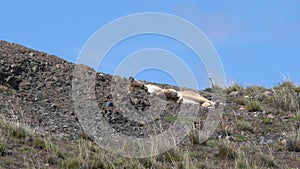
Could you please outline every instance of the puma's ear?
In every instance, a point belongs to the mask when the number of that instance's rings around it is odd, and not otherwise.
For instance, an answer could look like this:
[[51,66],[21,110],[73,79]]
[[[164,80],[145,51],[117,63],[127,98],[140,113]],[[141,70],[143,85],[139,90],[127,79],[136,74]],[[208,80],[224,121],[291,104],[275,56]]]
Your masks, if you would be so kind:
[[130,82],[135,81],[135,80],[131,75],[129,78]]
[[136,80],[132,77],[129,77],[130,83],[130,87],[139,88],[144,89],[145,88],[144,84],[137,81],[134,81]]

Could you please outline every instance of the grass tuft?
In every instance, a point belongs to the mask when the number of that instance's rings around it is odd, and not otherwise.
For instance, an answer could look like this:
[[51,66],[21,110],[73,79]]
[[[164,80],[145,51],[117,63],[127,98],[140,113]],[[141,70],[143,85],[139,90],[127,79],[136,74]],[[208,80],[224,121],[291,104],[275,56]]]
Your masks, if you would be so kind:
[[242,120],[239,120],[238,122],[237,120],[237,124],[236,128],[241,131],[248,131],[252,132],[253,130],[253,128],[250,122]]
[[268,167],[273,167],[271,168],[277,167],[277,165],[273,158],[269,155],[267,154],[261,154],[260,156],[260,160],[262,164],[261,165],[261,166]]
[[218,152],[217,156],[224,159],[236,159],[237,157],[237,152],[235,150],[235,146],[234,148],[233,144],[225,142],[221,142],[218,146]]
[[9,88],[5,86],[0,85],[0,93],[7,93],[14,94],[17,92],[13,89]]
[[2,138],[0,140],[0,156],[4,155],[7,147],[7,145],[6,141]]
[[246,108],[247,111],[252,112],[261,111],[262,109],[259,103],[255,101],[252,101],[248,103],[245,108]]
[[299,152],[300,152],[300,139],[297,137],[293,138],[291,138],[287,140],[287,142],[286,146],[288,151]]

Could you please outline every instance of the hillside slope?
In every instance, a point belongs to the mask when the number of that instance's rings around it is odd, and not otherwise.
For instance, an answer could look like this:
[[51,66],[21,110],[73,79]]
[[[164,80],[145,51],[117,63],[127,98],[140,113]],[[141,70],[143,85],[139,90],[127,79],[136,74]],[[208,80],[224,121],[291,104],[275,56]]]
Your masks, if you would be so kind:
[[[7,168],[156,168],[293,168],[300,167],[300,87],[295,85],[291,82],[284,82],[271,89],[258,86],[243,87],[236,84],[224,90],[226,94],[226,102],[220,103],[225,107],[222,120],[213,135],[204,143],[199,143],[198,136],[201,126],[210,110],[206,108],[199,108],[199,117],[195,123],[195,127],[177,147],[161,155],[144,159],[131,159],[120,157],[115,157],[104,151],[92,142],[93,138],[84,131],[78,120],[78,115],[74,110],[72,94],[72,85],[74,64],[49,54],[33,50],[17,44],[0,41],[0,151],[0,168]],[[97,112],[101,114],[106,122],[117,132],[139,138],[145,138],[152,134],[161,132],[170,127],[175,121],[181,103],[170,99],[165,100],[166,106],[155,121],[146,123],[132,121],[124,115],[129,110],[120,109],[114,102],[111,90],[112,79],[118,79],[120,83],[118,85],[122,86],[128,79],[97,72],[81,64],[82,69],[86,70],[87,75],[95,73],[95,94],[98,108]],[[119,95],[117,99],[124,105],[132,104],[139,113],[143,114],[150,106],[150,95],[145,87],[130,88],[130,94]],[[215,93],[215,89],[208,89],[204,91],[196,91],[207,98],[211,98]],[[179,91],[179,87],[170,86],[166,84],[160,84],[150,83],[166,89],[171,88]],[[80,92],[78,96],[84,96]]]

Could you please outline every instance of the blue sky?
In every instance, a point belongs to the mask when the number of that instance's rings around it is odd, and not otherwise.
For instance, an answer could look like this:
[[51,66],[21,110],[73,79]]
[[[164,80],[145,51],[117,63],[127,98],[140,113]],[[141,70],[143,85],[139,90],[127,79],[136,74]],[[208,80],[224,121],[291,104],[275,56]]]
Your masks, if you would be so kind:
[[[75,62],[80,50],[93,33],[105,25],[114,20],[126,15],[143,12],[160,12],[172,14],[183,18],[191,22],[206,34],[217,50],[223,64],[228,83],[237,82],[243,85],[263,85],[269,87],[273,86],[284,80],[289,79],[300,85],[300,0],[280,0],[266,1],[256,0],[240,1],[236,0],[222,1],[187,0],[189,1],[168,0],[160,1],[156,0],[148,1],[133,0],[121,1],[99,1],[94,0],[86,1],[62,1],[54,0],[45,2],[36,0],[20,1],[11,0],[1,2],[0,11],[1,18],[0,29],[0,39],[17,43],[56,55],[69,61]],[[189,57],[192,53],[178,42],[164,37],[152,35],[132,38],[115,47],[106,57],[106,61],[98,70],[108,73],[113,73],[115,66],[128,55],[137,50],[154,47],[169,50],[183,58],[197,75],[201,84],[204,88],[209,82],[203,66],[194,63]],[[165,83],[175,83],[167,74],[153,70],[139,74],[136,78]]]

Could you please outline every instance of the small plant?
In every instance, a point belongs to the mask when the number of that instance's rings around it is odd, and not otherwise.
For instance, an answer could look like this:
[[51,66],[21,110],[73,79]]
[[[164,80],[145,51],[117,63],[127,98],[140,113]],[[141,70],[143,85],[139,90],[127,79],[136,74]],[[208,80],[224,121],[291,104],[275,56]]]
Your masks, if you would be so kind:
[[34,146],[40,149],[42,149],[46,148],[46,144],[44,140],[41,136],[36,136],[33,141]]
[[7,145],[6,141],[2,138],[0,140],[0,156],[1,156],[5,153],[7,146]]
[[245,98],[241,97],[236,97],[235,99],[234,97],[232,101],[237,104],[240,105],[246,105],[247,102]]
[[277,166],[273,158],[269,155],[265,154],[261,154],[260,156],[260,160],[262,164],[260,165],[267,167],[276,167]]
[[281,83],[280,85],[273,88],[273,90],[274,96],[270,98],[270,100],[273,104],[275,106],[283,110],[292,112],[296,112],[300,110],[300,92],[299,94],[300,88],[295,86],[292,82],[288,81],[285,82]]
[[178,119],[177,118],[176,116],[165,116],[163,119],[166,121],[170,122],[174,122]]
[[65,160],[60,162],[59,167],[63,169],[78,169],[80,168],[80,164],[78,160],[74,159],[67,159]]
[[27,133],[25,129],[21,127],[17,126],[15,127],[13,127],[11,133],[12,131],[12,136],[14,136],[16,138],[21,139],[25,139],[27,135],[28,137],[29,133]]
[[264,124],[273,124],[273,119],[269,118],[263,118],[262,121]]
[[51,164],[52,165],[57,165],[59,161],[59,158],[55,157],[57,156],[51,155],[46,158],[47,163]]
[[253,129],[250,122],[244,121],[245,120],[240,120],[237,122],[237,126],[236,126],[238,130],[244,131],[248,131],[252,132],[253,130]]
[[195,130],[191,130],[189,134],[188,135],[189,139],[191,140],[192,144],[197,145],[202,144],[200,142],[199,133],[200,131]]
[[261,111],[262,110],[258,102],[252,101],[248,103],[245,108],[246,108],[246,110],[250,112]]
[[17,92],[16,91],[12,89],[5,86],[0,85],[0,93],[9,93],[13,94]]
[[233,159],[237,158],[237,152],[235,150],[234,146],[232,144],[223,142],[219,144],[218,147],[218,152],[217,156],[221,158],[228,159]]
[[87,133],[83,132],[82,131],[79,135],[79,138],[85,140],[89,140],[89,137]]
[[286,146],[288,151],[300,152],[300,139],[296,137],[295,138],[291,138],[287,140],[287,142]]
[[236,159],[236,164],[235,168],[240,169],[250,169],[251,167],[249,166],[248,159],[246,156],[244,151],[239,150],[239,156],[237,160]]
[[236,83],[226,89],[226,93],[229,94],[232,92],[240,91],[244,88]]
[[249,138],[245,136],[237,134],[233,136],[233,140],[241,142],[245,142],[249,141]]
[[300,93],[300,86],[296,87],[294,88],[296,89],[294,89],[296,93]]
[[296,88],[296,87],[293,82],[289,81],[286,81],[282,82],[282,83],[275,87],[273,88],[276,90],[282,90],[280,89],[288,90],[292,90]]

